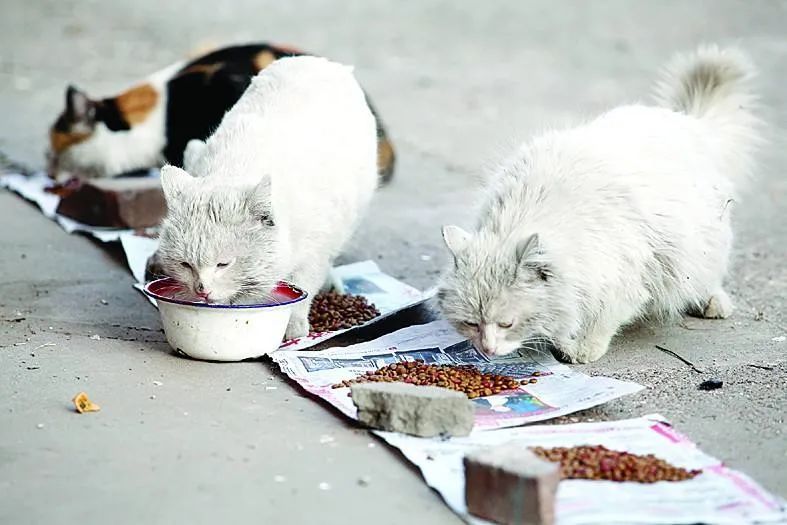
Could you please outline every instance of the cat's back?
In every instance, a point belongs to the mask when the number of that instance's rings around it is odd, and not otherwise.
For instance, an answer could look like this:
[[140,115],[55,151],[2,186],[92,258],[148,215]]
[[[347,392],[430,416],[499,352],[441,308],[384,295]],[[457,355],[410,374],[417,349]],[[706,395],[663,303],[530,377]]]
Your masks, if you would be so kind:
[[[353,68],[324,58],[311,56],[298,56],[279,59],[253,78],[251,84],[239,102],[228,115],[233,114],[240,115],[252,113],[262,117],[263,113],[267,119],[281,117],[290,120],[311,117],[316,120],[325,112],[337,116],[349,106],[361,107],[366,105],[364,94],[353,74]],[[307,107],[313,111],[303,111]]]

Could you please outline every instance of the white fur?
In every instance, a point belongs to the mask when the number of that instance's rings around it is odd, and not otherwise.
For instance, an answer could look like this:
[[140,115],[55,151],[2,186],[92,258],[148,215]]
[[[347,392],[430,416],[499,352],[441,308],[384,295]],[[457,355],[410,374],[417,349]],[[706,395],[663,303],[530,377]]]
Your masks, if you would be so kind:
[[709,318],[728,317],[733,305],[722,287],[732,242],[730,214],[736,191],[750,172],[753,149],[758,139],[757,122],[751,111],[754,98],[750,90],[751,67],[739,52],[709,47],[676,61],[659,84],[658,99],[664,107],[637,105],[619,107],[586,124],[570,129],[548,133],[526,143],[502,166],[489,183],[474,233],[449,228],[445,239],[456,260],[444,276],[438,295],[443,313],[480,348],[491,355],[504,355],[535,338],[547,338],[572,362],[592,362],[606,353],[611,339],[623,325],[645,317],[668,318],[692,309]]
[[306,290],[311,296],[294,311],[286,335],[288,339],[307,334],[310,301],[324,283],[333,260],[353,232],[376,187],[376,126],[362,91],[348,67],[315,57],[281,58],[258,74],[237,104],[226,114],[216,132],[203,144],[189,144],[185,164],[191,175],[170,165],[162,169],[162,182],[170,211],[162,226],[159,257],[166,272],[216,303],[260,300],[279,279],[287,279]]
[[183,67],[184,63],[179,62],[153,74],[145,81],[156,90],[158,97],[156,105],[144,121],[134,125],[127,131],[111,131],[101,122],[97,122],[91,136],[86,140],[69,147],[60,153],[58,160],[58,168],[64,172],[76,171],[82,176],[88,176],[100,178],[116,176],[126,172],[161,165],[164,161],[162,152],[166,144],[166,127],[167,83],[177,71]]

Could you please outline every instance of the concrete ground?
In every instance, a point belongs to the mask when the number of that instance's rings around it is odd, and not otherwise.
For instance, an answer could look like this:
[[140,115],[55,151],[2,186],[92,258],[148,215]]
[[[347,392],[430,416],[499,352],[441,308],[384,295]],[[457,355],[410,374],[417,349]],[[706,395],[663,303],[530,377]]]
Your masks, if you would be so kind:
[[[65,85],[72,81],[94,94],[107,95],[202,44],[268,39],[293,44],[353,64],[388,125],[398,147],[399,161],[395,182],[381,191],[345,259],[375,258],[384,269],[420,287],[428,287],[447,258],[439,238],[439,224],[450,221],[468,225],[480,173],[516,141],[550,124],[569,122],[620,103],[645,98],[656,69],[675,51],[691,49],[700,42],[740,43],[760,65],[765,118],[779,131],[787,122],[787,2],[523,2],[327,2],[191,1],[5,0],[0,21],[0,150],[17,160],[41,167],[46,128],[61,108]],[[402,457],[292,386],[269,363],[209,364],[174,357],[163,340],[156,311],[134,290],[118,249],[66,234],[19,198],[0,192],[0,509],[0,523],[248,523],[459,523]],[[580,415],[576,419],[616,418],[661,412],[712,454],[751,475],[775,492],[787,497],[787,381],[786,342],[787,150],[780,130],[764,149],[758,181],[736,209],[737,242],[728,286],[739,309],[726,321],[687,320],[680,325],[633,330],[618,339],[606,358],[581,370],[639,381],[650,387],[644,392]],[[68,409],[72,395],[85,389],[104,409],[96,414],[77,416]],[[654,347],[656,343],[679,353],[705,371],[702,375]],[[723,389],[699,392],[696,384],[710,376],[724,379]]]

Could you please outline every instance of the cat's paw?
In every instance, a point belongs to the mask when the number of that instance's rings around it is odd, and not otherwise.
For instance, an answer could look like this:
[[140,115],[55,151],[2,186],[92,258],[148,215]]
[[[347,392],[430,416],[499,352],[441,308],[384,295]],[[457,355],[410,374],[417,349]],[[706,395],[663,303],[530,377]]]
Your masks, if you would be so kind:
[[724,290],[720,290],[711,297],[702,313],[702,317],[708,319],[724,319],[730,316],[733,310],[733,305],[731,300]]
[[309,334],[309,324],[307,319],[303,319],[297,318],[293,316],[290,320],[286,330],[284,339],[289,340],[303,337]]
[[556,346],[556,357],[560,360],[572,364],[586,364],[596,361],[608,352],[609,344],[609,339],[602,341],[586,338],[581,340],[572,340],[564,342]]

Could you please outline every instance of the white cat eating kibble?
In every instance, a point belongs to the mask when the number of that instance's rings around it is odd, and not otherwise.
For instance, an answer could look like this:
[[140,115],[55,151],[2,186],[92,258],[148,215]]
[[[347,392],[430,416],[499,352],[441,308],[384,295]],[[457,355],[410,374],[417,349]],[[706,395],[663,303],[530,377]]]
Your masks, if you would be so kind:
[[755,98],[748,84],[753,74],[748,62],[738,51],[708,47],[691,56],[678,58],[657,87],[658,106],[631,105],[619,107],[582,126],[550,132],[525,143],[495,174],[487,187],[475,230],[471,234],[455,226],[444,227],[442,235],[455,260],[444,275],[437,296],[443,314],[481,350],[490,355],[508,355],[530,340],[549,339],[567,361],[578,363],[595,361],[606,353],[612,338],[622,326],[643,318],[667,319],[692,310],[707,318],[725,318],[732,312],[732,302],[722,287],[732,240],[730,217],[732,203],[751,170],[751,157],[758,138],[758,122],[751,112]]
[[309,331],[308,314],[311,301],[325,281],[333,260],[352,234],[377,185],[377,138],[375,121],[362,92],[349,67],[316,57],[282,58],[262,71],[206,142],[192,141],[186,151],[184,170],[170,165],[162,168],[161,180],[169,210],[163,222],[157,256],[164,272],[210,303],[234,304],[264,301],[278,280],[291,281],[310,295],[293,310],[285,338],[305,336]]

